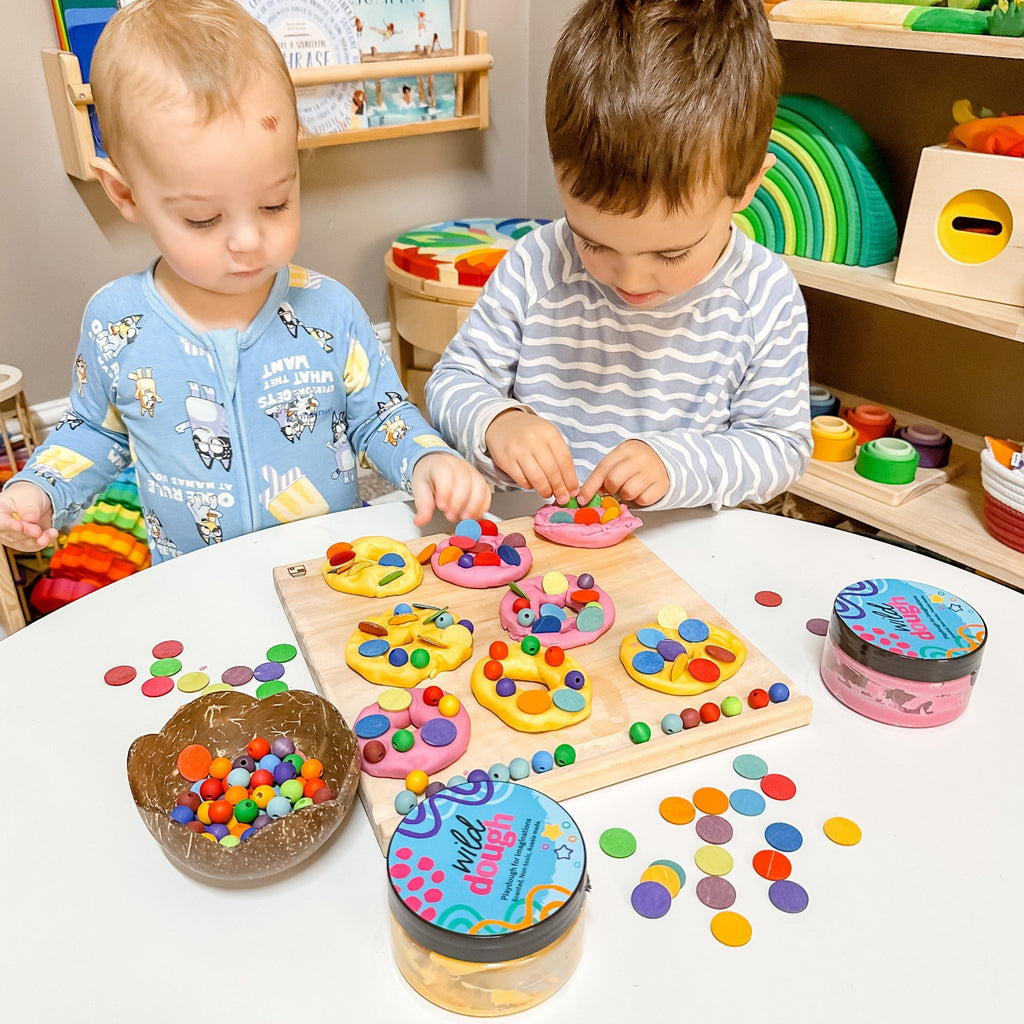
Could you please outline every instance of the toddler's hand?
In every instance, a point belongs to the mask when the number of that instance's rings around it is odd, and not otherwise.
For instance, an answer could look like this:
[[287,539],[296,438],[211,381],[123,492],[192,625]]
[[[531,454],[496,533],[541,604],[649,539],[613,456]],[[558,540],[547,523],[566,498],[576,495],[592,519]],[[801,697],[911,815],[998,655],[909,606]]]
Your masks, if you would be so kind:
[[462,458],[443,452],[437,452],[423,456],[415,465],[412,477],[412,492],[416,507],[415,524],[420,527],[429,521],[436,506],[452,523],[464,519],[478,519],[486,513],[490,505],[491,493],[487,481],[477,470]]
[[58,531],[52,527],[52,506],[49,496],[39,487],[27,481],[17,481],[0,494],[0,543],[16,550],[27,551],[41,550],[55,543]]
[[485,436],[485,445],[496,465],[521,487],[534,490],[545,499],[554,496],[557,503],[563,505],[577,492],[579,484],[571,453],[563,436],[554,425],[535,415],[519,410],[509,410],[498,415],[488,426]]
[[584,505],[597,493],[615,495],[621,500],[629,502],[637,506],[645,506],[653,504],[665,496],[669,486],[669,478],[662,460],[652,448],[642,441],[634,439],[621,443],[601,460],[580,489],[577,499],[580,505]]

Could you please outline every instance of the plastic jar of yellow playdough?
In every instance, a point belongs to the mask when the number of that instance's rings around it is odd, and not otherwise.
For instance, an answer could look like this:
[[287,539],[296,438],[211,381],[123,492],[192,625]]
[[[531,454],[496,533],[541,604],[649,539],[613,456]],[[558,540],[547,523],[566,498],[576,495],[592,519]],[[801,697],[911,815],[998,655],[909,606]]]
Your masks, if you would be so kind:
[[387,859],[393,952],[402,975],[417,992],[444,1009],[471,1016],[498,1016],[528,1009],[552,995],[570,978],[583,953],[583,911],[589,886],[585,847],[579,828],[560,804],[527,786],[488,780],[457,785],[424,800],[404,818],[390,841]]

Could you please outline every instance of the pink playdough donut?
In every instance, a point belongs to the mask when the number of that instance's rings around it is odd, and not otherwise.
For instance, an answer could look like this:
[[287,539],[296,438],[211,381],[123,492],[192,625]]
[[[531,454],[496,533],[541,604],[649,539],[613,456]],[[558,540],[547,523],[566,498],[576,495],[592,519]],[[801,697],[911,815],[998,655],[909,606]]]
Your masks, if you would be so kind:
[[[600,508],[590,509],[567,509],[552,503],[541,507],[534,516],[534,531],[540,536],[555,543],[580,548],[602,548],[616,545],[641,525],[642,521],[614,498],[606,497],[601,500],[608,503]],[[595,511],[600,518],[597,522],[577,522],[577,518],[589,518]],[[573,517],[573,521],[561,521],[567,517]]]
[[[362,771],[375,777],[403,779],[412,771],[418,769],[430,775],[452,765],[465,751],[469,743],[471,730],[470,718],[462,701],[455,716],[444,716],[436,705],[425,703],[422,688],[417,687],[406,691],[412,699],[410,706],[400,711],[385,710],[377,703],[369,705],[360,712],[354,727],[362,756]],[[423,738],[424,727],[431,731],[430,723],[435,721],[450,723],[455,727],[454,738],[446,744],[434,745]],[[408,751],[399,751],[391,744],[394,733],[405,728],[413,732],[414,745]],[[391,724],[387,729],[372,736],[361,735],[372,716],[382,716]],[[383,758],[372,762],[366,755],[366,746],[374,741],[382,744],[385,752]]]
[[[465,521],[458,525],[472,531],[467,534],[456,533],[439,543],[430,560],[435,575],[449,583],[465,588],[482,589],[504,586],[525,576],[532,565],[533,557],[522,534],[515,533],[504,536],[498,533],[493,521]],[[460,554],[453,554],[453,548]]]
[[[550,573],[518,581],[516,585],[527,597],[522,598],[510,589],[502,599],[499,606],[500,623],[514,641],[533,634],[544,647],[554,646],[570,649],[593,642],[610,628],[615,618],[615,609],[610,595],[589,579],[590,586],[582,589],[578,584],[579,577],[571,574]],[[568,610],[558,630],[549,629],[554,623],[543,621],[552,617],[541,614],[541,608],[545,603]],[[528,624],[520,623],[517,605],[527,601],[534,620]],[[545,589],[556,577],[560,577],[568,585]],[[585,628],[581,629],[578,624],[581,615]],[[536,626],[543,623],[541,631],[535,632]]]

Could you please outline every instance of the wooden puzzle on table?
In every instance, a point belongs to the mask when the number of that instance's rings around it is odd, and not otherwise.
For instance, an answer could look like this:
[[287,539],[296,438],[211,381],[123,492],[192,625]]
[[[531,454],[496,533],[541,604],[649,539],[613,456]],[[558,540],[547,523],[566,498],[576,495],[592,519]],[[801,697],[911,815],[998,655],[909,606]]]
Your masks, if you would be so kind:
[[[440,781],[522,757],[529,762],[535,753],[569,743],[576,750],[574,763],[531,775],[523,781],[558,801],[810,722],[812,705],[764,654],[752,645],[685,581],[685,565],[675,572],[634,535],[607,549],[576,549],[548,542],[534,534],[532,516],[497,524],[502,534],[521,533],[534,557],[528,579],[550,572],[589,574],[614,603],[614,623],[593,642],[566,651],[587,679],[591,713],[583,720],[555,731],[524,732],[510,727],[475,699],[471,682],[476,667],[488,658],[491,643],[499,640],[518,647],[499,622],[498,607],[509,588],[467,589],[442,581],[426,566],[421,585],[401,597],[371,598],[331,590],[321,574],[325,554],[274,569],[275,587],[318,689],[337,706],[350,726],[388,689],[365,679],[346,664],[345,649],[358,625],[390,612],[398,601],[448,608],[456,623],[467,619],[474,625],[472,656],[456,668],[421,683],[419,689],[433,683],[457,698],[471,721],[471,737],[465,753],[433,777]],[[657,621],[660,609],[669,604],[682,606],[689,618],[707,622],[715,636],[733,634],[746,646],[746,657],[739,669],[711,689],[686,696],[641,685],[628,675],[618,656],[623,639]],[[364,772],[358,793],[383,850],[400,819],[393,800],[406,787],[402,779],[376,778]],[[718,705],[729,695],[742,701],[743,713],[668,735],[660,728],[663,717],[712,702]],[[785,683],[791,695],[784,702],[751,709],[746,700],[752,689],[767,689],[775,682]],[[445,534],[405,542],[414,555],[446,538]],[[635,744],[629,734],[635,723],[647,724],[651,739]]]

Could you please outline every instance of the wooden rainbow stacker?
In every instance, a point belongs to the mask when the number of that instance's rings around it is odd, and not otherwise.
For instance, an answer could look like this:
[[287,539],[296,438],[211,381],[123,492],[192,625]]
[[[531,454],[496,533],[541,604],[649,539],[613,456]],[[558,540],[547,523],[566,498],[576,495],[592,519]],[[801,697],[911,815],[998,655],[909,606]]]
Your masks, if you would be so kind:
[[[499,523],[502,533],[521,532],[534,556],[530,577],[550,572],[590,573],[615,603],[615,623],[599,640],[570,652],[594,687],[591,717],[576,725],[548,733],[521,733],[510,728],[476,702],[470,687],[471,667],[487,655],[491,641],[509,639],[498,620],[498,604],[507,589],[472,590],[455,587],[435,577],[428,565],[421,586],[397,599],[376,599],[345,594],[329,588],[321,576],[322,556],[274,569],[275,587],[319,691],[339,708],[350,727],[383,690],[362,678],[345,664],[344,647],[361,619],[383,613],[400,600],[449,607],[456,620],[469,619],[475,626],[473,656],[458,668],[429,680],[462,701],[472,720],[471,740],[465,754],[436,777],[442,781],[521,756],[529,761],[537,750],[553,751],[559,744],[571,744],[577,753],[575,763],[530,776],[523,781],[559,801],[685,761],[810,723],[813,703],[688,584],[633,535],[611,548],[582,550],[553,544],[534,534],[532,517]],[[670,696],[633,682],[618,659],[622,638],[657,619],[660,607],[670,603],[682,605],[690,615],[738,635],[747,648],[747,659],[736,675],[707,692],[691,697]],[[400,819],[393,800],[404,787],[403,780],[375,778],[363,773],[358,793],[383,850]],[[674,734],[664,734],[660,725],[663,716],[712,701],[717,704],[732,694],[743,700],[743,713]],[[766,689],[779,680],[789,686],[790,699],[752,710],[745,699],[753,688]],[[628,736],[631,724],[645,722],[652,732],[650,741],[635,745]],[[405,542],[415,555],[444,534]]]

